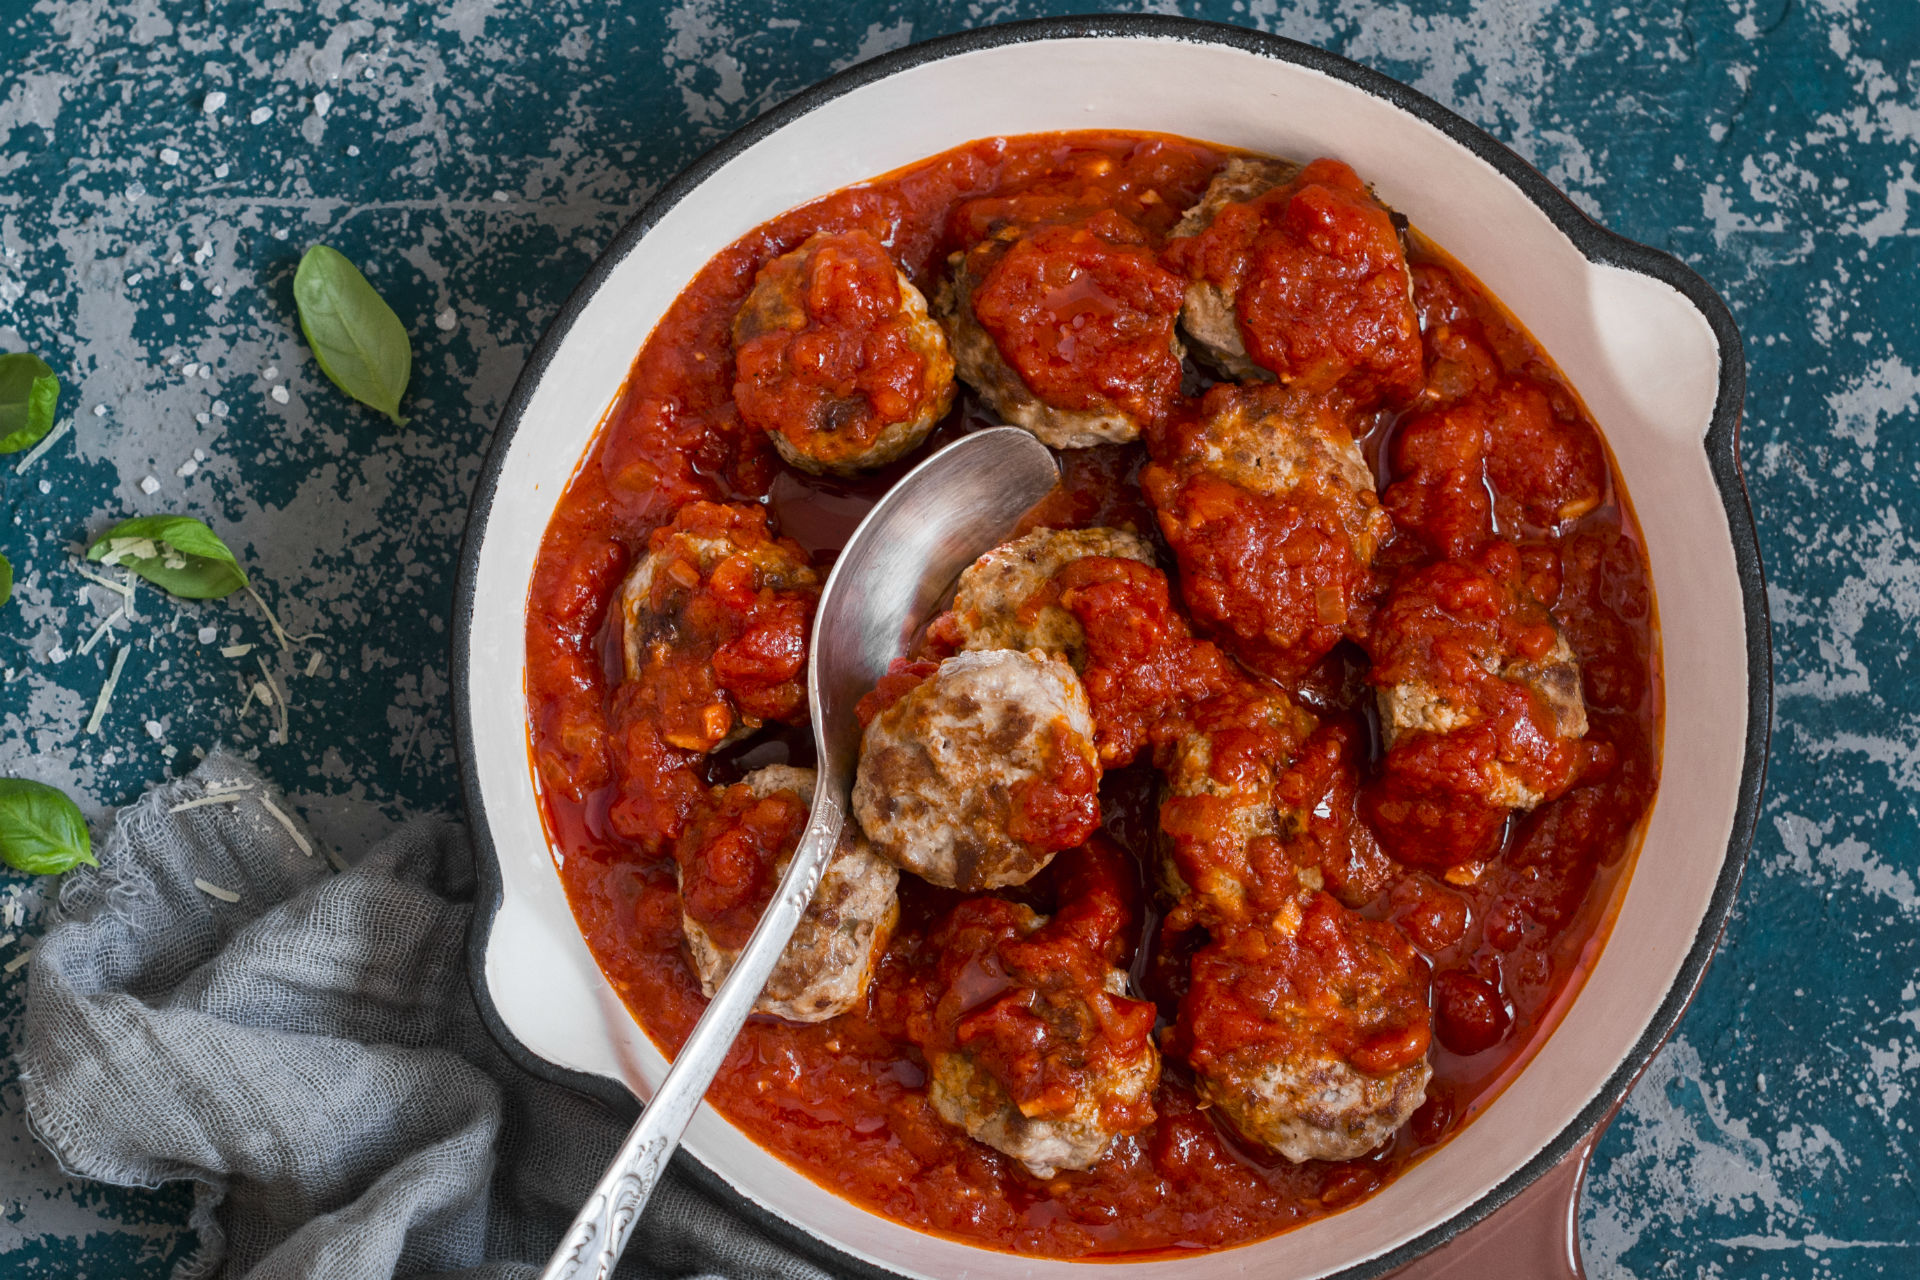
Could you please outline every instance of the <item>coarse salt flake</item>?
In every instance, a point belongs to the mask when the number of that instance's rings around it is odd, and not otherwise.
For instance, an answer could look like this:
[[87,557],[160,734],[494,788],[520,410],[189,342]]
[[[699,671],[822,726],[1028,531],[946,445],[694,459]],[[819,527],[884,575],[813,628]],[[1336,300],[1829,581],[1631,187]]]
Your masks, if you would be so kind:
[[449,307],[439,312],[435,319],[436,327],[443,331],[453,331],[457,325],[457,316],[453,308]]
[[263,124],[271,118],[273,113],[271,108],[267,106],[261,106],[256,108],[249,114],[249,122],[254,125]]
[[313,101],[313,107],[315,115],[324,118],[329,112],[333,103],[332,94],[322,91],[315,94]]
[[159,157],[162,162],[168,165],[179,165],[181,157],[180,152],[174,148],[169,147],[160,149]]
[[218,627],[209,625],[198,628],[197,637],[200,644],[214,644],[218,638]]
[[108,406],[103,403],[96,403],[93,407],[92,411],[95,417],[104,417],[108,412]]
[[270,390],[271,397],[276,403],[284,405],[290,403],[290,395],[286,387],[277,385]]
[[52,485],[50,481],[46,479],[41,479],[38,483],[37,487],[39,492],[44,495],[52,493]]
[[229,407],[224,400],[216,400],[212,407],[212,412],[215,417],[220,418],[224,418],[228,416],[229,412]]
[[142,492],[150,496],[160,491],[161,484],[153,475],[146,475],[138,484]]
[[214,174],[215,178],[226,178],[230,172],[230,167],[228,163],[223,162],[215,167]]
[[215,90],[207,92],[204,98],[202,108],[204,114],[212,115],[225,107],[229,95],[221,91]]
[[181,478],[190,477],[196,473],[200,464],[194,458],[187,458],[176,471],[176,475]]
[[270,382],[278,379],[280,371],[277,366],[269,366],[263,372],[262,377]]
[[158,741],[164,737],[164,729],[158,721],[149,719],[144,724],[145,731],[153,740]]

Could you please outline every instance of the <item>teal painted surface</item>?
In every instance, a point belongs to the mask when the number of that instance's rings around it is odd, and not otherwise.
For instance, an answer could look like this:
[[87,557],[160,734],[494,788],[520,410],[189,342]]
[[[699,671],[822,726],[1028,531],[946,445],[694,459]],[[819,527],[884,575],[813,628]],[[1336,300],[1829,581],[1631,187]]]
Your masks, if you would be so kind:
[[[69,787],[99,819],[215,741],[255,753],[330,842],[351,848],[405,814],[458,808],[448,709],[445,617],[466,496],[497,412],[532,342],[599,249],[657,185],[722,134],[838,67],[957,26],[1087,8],[1074,4],[553,3],[167,5],[5,0],[0,13],[0,346],[38,349],[65,375],[74,431],[22,475],[0,459],[0,542],[21,580],[0,622],[0,768]],[[1920,1106],[1920,704],[1909,654],[1920,618],[1920,317],[1911,284],[1920,274],[1920,11],[1907,0],[1739,0],[1677,7],[1546,0],[1257,0],[1178,8],[1317,42],[1412,83],[1513,144],[1608,226],[1679,254],[1724,292],[1742,324],[1752,369],[1744,457],[1771,581],[1780,712],[1759,839],[1724,951],[1682,1026],[1603,1143],[1582,1220],[1596,1277],[1902,1277],[1920,1274]],[[185,1249],[186,1189],[130,1193],[66,1179],[22,1128],[17,1083],[0,1078],[0,1272],[24,1275],[163,1276]],[[290,630],[317,638],[282,653],[251,604],[178,605],[147,590],[87,655],[77,651],[121,600],[78,576],[72,547],[122,513],[200,513],[229,538]],[[289,283],[300,249],[323,238],[359,262],[412,330],[416,371],[404,430],[350,404],[319,377],[297,334]],[[96,738],[80,730],[117,647],[131,648],[120,695]],[[263,658],[291,698],[289,741],[247,693]],[[14,1037],[23,974],[0,978],[0,1048]],[[0,905],[17,898],[32,936],[40,885],[0,879]]]

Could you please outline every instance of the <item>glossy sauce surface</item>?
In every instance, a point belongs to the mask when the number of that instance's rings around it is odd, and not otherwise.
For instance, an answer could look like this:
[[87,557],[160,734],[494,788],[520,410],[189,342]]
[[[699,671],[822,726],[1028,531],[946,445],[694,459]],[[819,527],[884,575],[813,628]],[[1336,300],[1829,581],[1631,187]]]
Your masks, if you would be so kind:
[[[1425,1104],[1391,1142],[1359,1161],[1292,1163],[1244,1144],[1199,1107],[1179,1055],[1167,1054],[1149,1126],[1120,1138],[1098,1166],[1045,1181],[939,1121],[924,1093],[929,932],[963,896],[902,876],[900,922],[865,1007],[817,1026],[753,1019],[708,1096],[737,1126],[815,1180],[898,1221],[991,1246],[1056,1257],[1216,1248],[1269,1235],[1354,1202],[1466,1123],[1524,1061],[1603,936],[1608,906],[1656,784],[1659,695],[1651,586],[1632,517],[1577,397],[1531,340],[1460,267],[1415,236],[1412,261],[1426,384],[1409,409],[1379,408],[1360,437],[1398,531],[1379,553],[1384,572],[1414,574],[1494,544],[1486,577],[1520,579],[1550,605],[1582,666],[1590,729],[1575,784],[1557,800],[1465,836],[1486,842],[1462,881],[1397,863],[1367,874],[1382,883],[1360,914],[1433,966],[1434,1073]],[[694,500],[764,503],[773,535],[797,544],[821,574],[870,502],[926,452],[988,420],[967,392],[922,448],[882,471],[843,481],[785,468],[733,403],[732,323],[761,265],[817,233],[864,229],[886,244],[907,276],[931,297],[948,255],[1002,220],[1036,221],[1057,208],[1120,210],[1155,250],[1228,153],[1175,138],[1089,132],[976,142],[783,215],[721,252],[684,290],[636,358],[624,393],[554,514],[533,576],[527,633],[530,734],[550,832],[577,921],[602,968],[644,1027],[670,1056],[706,1005],[684,951],[673,859],[622,832],[621,808],[650,803],[616,786],[638,752],[658,755],[659,803],[671,805],[767,763],[811,764],[807,731],[776,722],[706,758],[623,731],[618,587],[653,535]],[[1165,948],[1151,884],[1159,822],[1159,777],[1137,748],[1103,743],[1102,822],[1135,879],[1120,917],[1102,922],[1161,1026],[1172,1026],[1205,935],[1190,929]],[[1323,726],[1307,748],[1378,774],[1383,753],[1363,653],[1343,641],[1292,686]],[[1064,484],[1035,519],[1062,526],[1110,523],[1158,536],[1138,486],[1147,451],[1136,444],[1069,453]],[[1109,619],[1144,628],[1139,681],[1195,679],[1153,643],[1151,610]],[[1054,297],[1008,277],[1005,324],[1038,308],[1084,307],[1098,321],[1101,299]],[[1046,914],[1058,907],[1066,859],[1005,898]],[[1534,428],[1503,436],[1486,427],[1499,397],[1535,397]],[[743,679],[784,694],[790,655],[777,647],[745,665]],[[1121,256],[1112,284],[1153,302],[1160,284],[1151,265]],[[703,911],[738,930],[739,884],[702,885]],[[1420,611],[1409,605],[1402,630],[1409,662],[1422,661]],[[712,614],[717,647],[753,629],[722,611]],[[1189,363],[1176,398],[1189,402],[1207,387]],[[981,919],[978,939],[1010,937],[1007,921]],[[1093,333],[1125,359],[1128,332]],[[1330,333],[1312,358],[1345,351],[1345,336]],[[737,846],[766,840],[743,829],[714,835]],[[768,811],[743,826],[778,827],[793,815]],[[1308,934],[1305,944],[1336,950],[1354,940]],[[1023,1066],[1045,1091],[1047,1065]],[[1520,635],[1527,619],[1490,619]]]

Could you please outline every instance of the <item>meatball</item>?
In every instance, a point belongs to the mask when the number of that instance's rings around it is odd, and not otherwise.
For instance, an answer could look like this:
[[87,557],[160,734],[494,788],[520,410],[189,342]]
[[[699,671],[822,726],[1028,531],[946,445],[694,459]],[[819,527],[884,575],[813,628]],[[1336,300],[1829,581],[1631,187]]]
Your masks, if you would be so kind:
[[1237,681],[1231,659],[1211,643],[1193,638],[1184,617],[1173,607],[1166,575],[1155,566],[1124,558],[1088,556],[1071,562],[1054,577],[1062,607],[1081,625],[1087,658],[1082,673],[1096,727],[1096,739],[1103,767],[1122,768],[1148,746],[1159,747],[1180,734],[1186,715],[1193,706]]
[[957,654],[875,716],[865,729],[852,802],[854,815],[881,856],[935,884],[970,891],[1024,883],[1061,851],[1083,842],[1098,824],[1100,768],[1086,693],[1069,664],[1043,654],[992,650]]
[[1259,910],[1299,891],[1299,871],[1286,858],[1276,786],[1315,726],[1314,719],[1278,690],[1247,684],[1208,700],[1195,709],[1186,730],[1163,755],[1164,796],[1160,814],[1163,849],[1162,875],[1165,888],[1182,903],[1182,915],[1206,922],[1244,922]]
[[785,461],[808,472],[849,474],[891,462],[919,445],[952,404],[954,367],[942,328],[929,316],[925,298],[896,266],[883,244],[866,230],[814,234],[798,248],[763,266],[734,323],[735,401],[744,422],[766,434]]
[[1568,406],[1559,407],[1540,384],[1512,381],[1412,418],[1395,432],[1391,455],[1395,478],[1381,497],[1397,528],[1437,555],[1462,558],[1493,538],[1496,515],[1502,528],[1552,530],[1593,510],[1604,498],[1608,479],[1604,453],[1596,432]]
[[625,671],[607,714],[616,793],[607,812],[611,830],[648,857],[667,855],[707,791],[696,769],[701,755],[753,731],[769,719],[803,723],[807,715],[804,665],[808,635],[821,583],[798,544],[772,536],[761,508],[692,501],[680,509],[672,523],[652,532],[647,550],[616,596]]
[[950,259],[951,275],[936,297],[936,311],[947,328],[957,371],[1003,420],[1027,429],[1052,448],[1067,449],[1130,441],[1165,418],[1181,388],[1183,348],[1175,331],[1183,290],[1181,279],[1160,265],[1143,231],[1116,213],[1105,210],[1081,221],[1030,228],[1009,226]]
[[1290,899],[1272,917],[1221,933],[1195,955],[1191,988],[1182,1001],[1174,1039],[1194,1068],[1197,1094],[1246,1138],[1293,1161],[1355,1159],[1385,1142],[1424,1101],[1432,1033],[1426,965],[1394,925],[1362,918],[1323,893],[1303,892]]
[[[1139,1132],[1153,1121],[1160,1060],[1153,1042],[1154,1007],[1126,996],[1127,974],[1115,964],[1125,953],[1123,931],[1137,927],[1125,855],[1101,838],[1066,856],[1055,896],[1061,904],[1051,918],[1001,898],[975,898],[958,905],[930,934],[931,969],[922,988],[923,1007],[909,1020],[908,1030],[929,1061],[928,1099],[941,1119],[1022,1163],[1036,1177],[1051,1178],[1061,1169],[1086,1169],[1101,1159],[1118,1136]],[[998,982],[983,985],[981,974],[994,974]]]
[[808,708],[803,671],[807,640],[821,581],[799,544],[772,536],[765,512],[758,507],[695,502],[682,507],[672,523],[652,532],[647,553],[625,581],[620,597],[626,682],[633,687],[636,711],[650,711],[665,743],[682,750],[704,752],[751,732],[768,720],[802,721]]
[[1490,543],[1476,559],[1437,563],[1401,576],[1381,605],[1365,638],[1388,751],[1381,776],[1365,797],[1369,816],[1390,852],[1402,861],[1441,868],[1458,867],[1490,855],[1510,810],[1533,808],[1564,793],[1577,781],[1587,760],[1579,741],[1588,730],[1578,663],[1552,615],[1526,588],[1521,551],[1507,542]]
[[[751,773],[732,787],[714,788],[710,807],[697,816],[676,849],[684,938],[704,992],[711,999],[731,971],[787,867],[810,812],[815,781],[814,770],[771,765]],[[898,917],[897,870],[873,852],[854,824],[848,823],[814,895],[753,1009],[801,1023],[824,1021],[860,1005]]]
[[1347,414],[1337,402],[1281,388],[1221,386],[1209,390],[1196,418],[1160,436],[1140,481],[1180,566],[1182,595],[1196,623],[1257,672],[1283,681],[1295,680],[1339,642],[1369,581],[1368,570],[1391,525],[1375,494],[1372,475],[1352,435]]
[[1054,576],[1075,560],[1092,556],[1129,559],[1150,565],[1155,561],[1151,546],[1137,535],[1117,529],[1095,528],[1078,530],[1040,529],[988,552],[961,574],[952,608],[953,622],[965,650],[1003,649],[1038,650],[1067,659],[1078,670],[1086,666],[1085,633],[1079,621],[1058,602]]
[[1323,158],[1302,167],[1279,161],[1238,159],[1228,162],[1204,196],[1176,228],[1165,259],[1187,277],[1182,324],[1199,353],[1236,377],[1270,376],[1313,393],[1339,390],[1364,407],[1410,403],[1424,383],[1424,356],[1407,259],[1398,221],[1346,164]]

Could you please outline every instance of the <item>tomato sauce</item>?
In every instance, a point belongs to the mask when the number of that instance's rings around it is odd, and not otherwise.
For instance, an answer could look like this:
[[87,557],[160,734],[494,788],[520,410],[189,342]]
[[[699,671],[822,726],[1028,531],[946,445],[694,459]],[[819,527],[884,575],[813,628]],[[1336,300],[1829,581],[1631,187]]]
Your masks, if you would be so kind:
[[[1091,893],[1068,855],[974,920],[969,953],[1028,975],[1027,994],[969,1020],[938,1014],[964,956],[932,937],[964,897],[902,875],[899,922],[864,1007],[812,1026],[754,1017],[732,1049],[708,1100],[771,1152],[837,1193],[909,1225],[991,1247],[1053,1257],[1138,1255],[1225,1247],[1281,1232],[1365,1197],[1483,1111],[1549,1032],[1597,951],[1659,773],[1660,684],[1652,586],[1629,505],[1579,398],[1532,340],[1461,266],[1411,235],[1421,382],[1412,386],[1403,331],[1369,371],[1379,400],[1355,430],[1396,530],[1380,547],[1371,585],[1336,584],[1371,609],[1388,586],[1466,567],[1548,604],[1579,663],[1588,727],[1576,760],[1533,761],[1559,798],[1482,822],[1470,858],[1397,859],[1346,840],[1350,821],[1309,828],[1326,882],[1288,952],[1239,958],[1222,970],[1204,928],[1167,928],[1150,885],[1159,854],[1161,782],[1150,757],[1170,731],[1150,711],[1171,697],[1195,702],[1247,678],[1222,650],[1191,635],[1165,583],[1115,560],[1081,561],[1060,582],[1063,601],[1119,660],[1086,678],[1090,698],[1106,707],[1100,823],[1118,856],[1118,880]],[[638,354],[621,397],[555,510],[531,582],[526,646],[531,751],[560,875],[585,939],[635,1017],[671,1056],[706,1005],[684,947],[674,851],[710,845],[689,902],[730,941],[743,937],[796,811],[723,790],[722,821],[697,817],[713,789],[767,763],[812,764],[810,742],[792,701],[805,644],[805,611],[760,578],[694,573],[698,630],[737,662],[703,665],[679,687],[683,742],[731,741],[707,755],[663,739],[655,717],[631,713],[620,586],[660,530],[717,518],[700,503],[758,504],[768,521],[754,536],[806,559],[820,578],[865,509],[917,459],[990,419],[965,389],[921,449],[887,468],[844,479],[786,468],[735,400],[734,321],[763,267],[820,233],[866,232],[930,298],[951,254],[1010,227],[1118,212],[1127,231],[1071,248],[1095,262],[1097,290],[1048,290],[1045,264],[1012,261],[983,312],[1013,337],[1084,314],[1087,339],[1131,372],[1112,385],[1062,385],[1089,405],[1126,401],[1147,420],[1176,419],[1210,384],[1191,362],[1176,375],[1107,303],[1115,295],[1163,320],[1171,298],[1154,254],[1230,153],[1176,137],[1094,132],[977,141],[779,216],[720,252],[684,289]],[[1136,996],[1108,1011],[1121,1037],[1178,1035],[1182,999],[1196,982],[1221,988],[1209,1016],[1224,1024],[1259,1004],[1257,977],[1307,967],[1337,987],[1340,955],[1361,950],[1430,969],[1431,1049],[1420,1010],[1389,1002],[1383,1020],[1329,1032],[1381,1071],[1430,1051],[1427,1101],[1389,1142],[1359,1160],[1291,1162],[1246,1143],[1198,1102],[1188,1064],[1166,1052],[1149,1120],[1135,1113],[1100,1164],[1045,1180],[940,1120],[928,1101],[928,1046],[967,1040],[1045,1098],[1084,1065],[1033,1049],[1032,1019],[1051,1016],[1045,973],[1079,974],[1111,957],[1130,970]],[[1283,781],[1291,803],[1322,816],[1363,810],[1355,785],[1379,791],[1388,758],[1362,649],[1343,638],[1287,686],[1319,721]],[[1120,444],[1066,454],[1064,483],[1031,519],[1063,528],[1103,522],[1161,537],[1140,485],[1146,447]],[[1247,232],[1240,253],[1283,258],[1332,235],[1378,250],[1380,222],[1336,173]],[[1353,329],[1336,325],[1273,357],[1307,372],[1366,363]],[[1398,598],[1399,656],[1412,665],[1448,660],[1420,630],[1447,582]],[[814,413],[857,392],[891,418],[907,373],[870,388],[845,383],[830,363],[795,411]],[[931,667],[903,664],[866,709],[870,714],[910,689]],[[1530,619],[1494,610],[1484,628],[1525,649]],[[1038,381],[1064,376],[1038,340],[1020,355]],[[1355,298],[1386,307],[1376,274],[1353,279]],[[1042,933],[1023,934],[1014,906],[1054,917]],[[771,343],[755,359],[792,362],[792,344]],[[1280,315],[1293,301],[1276,295],[1258,304]]]

